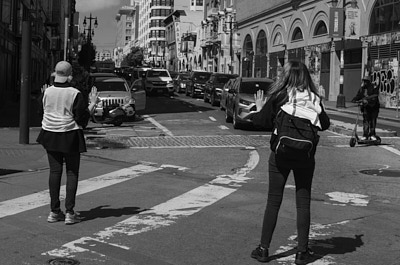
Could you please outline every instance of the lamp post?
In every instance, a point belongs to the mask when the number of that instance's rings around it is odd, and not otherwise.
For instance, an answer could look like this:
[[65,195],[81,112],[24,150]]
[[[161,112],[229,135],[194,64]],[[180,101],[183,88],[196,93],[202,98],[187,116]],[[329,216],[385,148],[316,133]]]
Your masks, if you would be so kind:
[[231,74],[233,74],[234,53],[233,50],[233,31],[236,27],[236,11],[231,8],[225,8],[225,13],[224,11],[225,19],[225,24],[223,28],[225,33],[229,33],[229,48],[230,60],[230,64],[229,69]]
[[[341,29],[337,29],[342,32],[341,37],[341,41],[340,60],[340,70],[339,85],[340,83],[339,93],[337,96],[336,107],[341,108],[345,108],[344,84],[344,56],[345,42],[344,31],[343,27],[344,27],[345,16],[343,16],[343,22],[337,21],[333,23],[337,23],[338,24],[333,27],[341,25]],[[337,8],[338,2],[338,0],[333,0],[331,1],[333,8]],[[343,0],[343,12],[345,7],[346,3],[346,0]]]
[[[95,20],[94,25],[95,28],[99,27],[98,26],[97,17],[92,17],[92,16],[91,12],[89,17],[86,17],[85,15],[83,23],[84,29],[84,34],[86,34],[86,29],[87,31],[87,39],[88,43],[91,43],[92,37],[93,35],[94,37],[94,29],[92,29],[92,20]],[[86,19],[90,20],[89,21],[89,26],[87,29],[86,26],[87,26]]]

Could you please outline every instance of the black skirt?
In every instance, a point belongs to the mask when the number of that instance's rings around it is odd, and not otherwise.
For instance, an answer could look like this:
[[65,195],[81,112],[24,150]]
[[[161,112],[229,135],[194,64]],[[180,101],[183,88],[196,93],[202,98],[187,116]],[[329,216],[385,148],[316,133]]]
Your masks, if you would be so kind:
[[87,151],[86,146],[83,130],[79,129],[65,132],[53,132],[41,129],[36,141],[42,145],[47,151],[50,151],[66,153],[81,153]]

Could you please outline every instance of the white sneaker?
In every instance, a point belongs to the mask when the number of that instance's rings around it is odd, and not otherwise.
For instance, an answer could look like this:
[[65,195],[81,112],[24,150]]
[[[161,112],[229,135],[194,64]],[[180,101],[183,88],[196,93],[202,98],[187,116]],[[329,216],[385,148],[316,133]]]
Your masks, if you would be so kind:
[[65,220],[65,216],[63,212],[61,211],[58,213],[50,212],[48,217],[47,220],[50,223],[58,222],[59,221],[63,221]]
[[378,140],[377,139],[376,136],[371,136],[371,140],[374,141]]
[[359,139],[362,141],[366,141],[368,138],[364,136]]
[[82,219],[76,211],[74,214],[68,213],[66,213],[65,218],[65,224],[68,225],[69,225],[81,222],[82,220]]

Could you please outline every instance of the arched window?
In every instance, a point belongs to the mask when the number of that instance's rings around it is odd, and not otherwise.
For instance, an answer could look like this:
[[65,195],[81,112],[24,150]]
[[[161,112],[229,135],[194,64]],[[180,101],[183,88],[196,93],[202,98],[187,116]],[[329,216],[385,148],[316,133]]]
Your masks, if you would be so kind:
[[298,27],[293,31],[292,40],[293,41],[298,41],[303,40],[303,34],[300,28]]
[[278,32],[275,36],[273,42],[273,46],[275,46],[283,44],[283,41],[281,33]]
[[254,53],[253,48],[252,40],[250,35],[248,35],[245,37],[243,49],[244,55],[242,65],[242,76],[247,77],[252,77],[252,66]]
[[328,33],[327,27],[324,21],[319,21],[316,26],[314,30],[314,36],[318,36],[323,35]]
[[400,30],[400,1],[396,0],[388,0],[384,1],[380,0],[377,0],[375,5],[372,11],[369,28],[370,28],[370,34],[373,34],[393,31]]
[[266,36],[265,31],[261,30],[258,35],[257,38],[256,43],[255,64],[255,77],[266,77],[267,75],[267,63],[268,65],[266,53],[267,55],[267,40]]

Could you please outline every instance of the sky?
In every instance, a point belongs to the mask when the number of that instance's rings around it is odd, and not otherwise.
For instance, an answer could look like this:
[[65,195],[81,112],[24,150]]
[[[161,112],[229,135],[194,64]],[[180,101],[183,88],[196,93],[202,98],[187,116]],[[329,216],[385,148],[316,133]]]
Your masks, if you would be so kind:
[[[118,11],[120,7],[130,2],[129,1],[123,0],[76,0],[76,11],[80,13],[80,26],[82,32],[83,30],[83,21],[85,16],[88,17],[92,14],[92,17],[97,17],[98,23],[98,27],[94,29],[93,43],[96,47],[98,52],[105,50],[112,52],[115,44],[117,28],[117,23],[115,18]],[[86,20],[87,26],[85,27],[89,27],[89,19]],[[92,29],[94,24],[95,20],[92,20]]]

